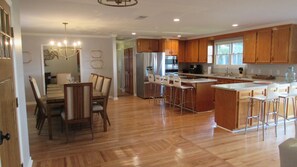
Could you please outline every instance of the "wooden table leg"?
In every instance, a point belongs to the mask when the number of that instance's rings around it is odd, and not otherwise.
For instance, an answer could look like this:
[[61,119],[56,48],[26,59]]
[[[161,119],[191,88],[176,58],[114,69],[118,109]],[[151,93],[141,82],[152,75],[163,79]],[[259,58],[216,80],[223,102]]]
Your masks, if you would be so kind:
[[52,126],[51,115],[51,111],[49,105],[47,105],[47,115],[48,125],[48,129],[49,139],[52,140]]
[[103,124],[104,132],[108,131],[107,130],[107,101],[108,100],[104,99],[103,114],[103,118],[104,116],[103,120]]

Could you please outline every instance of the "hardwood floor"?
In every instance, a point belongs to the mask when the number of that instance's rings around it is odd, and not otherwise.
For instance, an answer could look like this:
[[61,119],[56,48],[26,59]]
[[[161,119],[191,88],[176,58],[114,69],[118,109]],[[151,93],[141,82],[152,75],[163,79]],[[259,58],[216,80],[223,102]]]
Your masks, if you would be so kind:
[[107,132],[103,132],[102,121],[98,115],[94,115],[94,140],[91,140],[91,134],[89,128],[77,127],[81,129],[72,132],[69,136],[69,143],[66,143],[65,133],[61,133],[61,124],[59,118],[54,118],[53,137],[52,141],[48,140],[46,122],[40,137],[35,127],[35,118],[33,114],[34,106],[28,108],[28,119],[31,155],[34,162],[33,167],[68,167],[72,166],[89,167],[103,167],[136,166],[153,167],[158,166],[167,167],[177,166],[190,167],[194,166],[205,167],[279,167],[279,156],[278,145],[286,139],[294,136],[294,128],[293,123],[288,123],[287,135],[283,135],[283,125],[278,126],[278,137],[275,137],[273,126],[266,131],[266,137],[263,143],[261,136],[261,131],[250,131],[245,136],[243,132],[235,134],[218,128],[213,128],[214,124],[214,112],[206,112],[195,114],[186,111],[182,116],[177,108],[175,111],[167,107],[132,96],[120,97],[117,101],[109,101],[108,112],[111,123]]

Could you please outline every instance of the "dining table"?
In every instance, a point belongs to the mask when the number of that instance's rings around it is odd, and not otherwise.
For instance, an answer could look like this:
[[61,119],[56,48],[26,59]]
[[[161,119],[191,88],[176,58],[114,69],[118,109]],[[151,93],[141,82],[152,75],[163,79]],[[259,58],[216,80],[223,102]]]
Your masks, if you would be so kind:
[[[48,131],[49,139],[51,140],[53,139],[52,128],[52,119],[51,114],[52,116],[51,110],[51,106],[59,104],[64,105],[64,100],[65,102],[64,95],[64,85],[49,84],[47,88],[47,93],[45,97],[47,106],[47,111],[48,127]],[[103,127],[105,133],[107,130],[107,119],[106,108],[107,102],[106,98],[108,98],[107,95],[97,90],[93,90],[93,96],[92,100],[98,102],[100,102],[99,101],[103,103],[104,112],[103,113]]]

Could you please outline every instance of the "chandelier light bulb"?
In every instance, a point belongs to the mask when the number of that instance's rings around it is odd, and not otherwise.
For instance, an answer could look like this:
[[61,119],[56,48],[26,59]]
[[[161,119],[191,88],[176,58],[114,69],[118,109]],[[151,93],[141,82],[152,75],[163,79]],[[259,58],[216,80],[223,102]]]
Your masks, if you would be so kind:
[[62,45],[61,42],[58,42],[57,45],[59,47],[63,46]]
[[81,42],[79,41],[77,41],[77,45],[80,46],[81,44]]
[[67,41],[67,40],[64,40],[63,42],[66,46],[68,42]]
[[55,45],[55,42],[54,41],[50,41],[50,45],[53,46]]
[[76,47],[77,45],[76,41],[75,43],[74,41],[73,46]]

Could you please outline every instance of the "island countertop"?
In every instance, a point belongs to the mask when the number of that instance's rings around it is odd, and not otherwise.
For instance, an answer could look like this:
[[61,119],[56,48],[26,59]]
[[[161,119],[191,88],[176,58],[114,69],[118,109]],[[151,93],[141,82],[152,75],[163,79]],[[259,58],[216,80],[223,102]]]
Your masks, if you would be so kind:
[[[271,83],[273,82],[262,82],[258,81],[260,82],[241,83],[226,84],[212,85],[213,88],[220,89],[228,90],[233,91],[250,90],[254,89],[263,88],[267,88],[267,86]],[[288,87],[289,85],[289,83],[277,83],[282,87]]]
[[196,84],[202,83],[213,82],[217,82],[217,80],[215,79],[199,78],[197,79],[181,79],[182,84],[183,83]]

